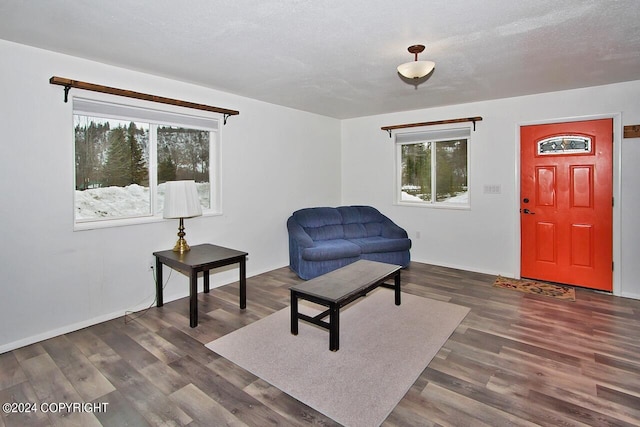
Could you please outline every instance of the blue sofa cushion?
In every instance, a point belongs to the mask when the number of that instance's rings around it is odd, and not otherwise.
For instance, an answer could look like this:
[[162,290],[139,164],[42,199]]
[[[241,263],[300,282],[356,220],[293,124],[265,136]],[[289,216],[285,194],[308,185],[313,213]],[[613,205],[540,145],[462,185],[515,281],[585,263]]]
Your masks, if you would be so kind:
[[327,225],[319,227],[303,227],[306,233],[310,236],[313,241],[319,241],[341,239],[346,236],[345,235],[342,224],[337,224],[333,225]]
[[318,208],[312,208],[302,209],[294,213],[295,221],[301,226],[313,241],[343,239],[344,237],[344,232],[342,218],[341,214],[334,208],[322,207]]
[[351,242],[359,246],[363,253],[377,253],[401,251],[406,251],[410,249],[411,245],[410,239],[391,239],[378,236],[374,236],[372,237],[354,239],[350,239]]
[[344,237],[347,239],[361,238],[367,236],[367,232],[364,224],[356,223],[352,224],[345,224],[343,227],[344,233]]
[[381,236],[383,227],[381,222],[373,222],[369,223],[359,223],[345,224],[343,227],[344,233],[344,237],[347,239],[365,238],[368,237]]
[[318,261],[333,260],[343,258],[356,257],[361,254],[361,248],[356,244],[347,240],[341,239],[336,239],[334,240],[325,240],[317,242],[312,247],[304,248],[301,255],[303,259],[311,261]]
[[382,236],[383,226],[381,222],[370,222],[364,224],[366,232],[365,236],[367,237],[378,236]]
[[387,218],[376,209],[370,206],[342,206],[335,209],[342,215],[342,224],[361,223],[369,223],[376,222],[381,223]]
[[321,227],[327,225],[343,224],[342,217],[339,211],[334,208],[326,207],[319,207],[317,208],[308,208],[299,210],[294,213],[294,216],[297,223],[304,228],[312,228]]

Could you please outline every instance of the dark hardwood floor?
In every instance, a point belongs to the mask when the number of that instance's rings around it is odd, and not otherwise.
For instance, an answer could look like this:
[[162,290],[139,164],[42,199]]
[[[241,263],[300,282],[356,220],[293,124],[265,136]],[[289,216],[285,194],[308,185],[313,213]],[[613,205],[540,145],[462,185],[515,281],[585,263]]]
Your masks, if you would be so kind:
[[[466,306],[472,310],[382,425],[386,426],[485,425],[609,426],[640,425],[640,302],[577,288],[577,302],[568,302],[492,287],[494,276],[414,263],[402,273],[404,292]],[[148,311],[121,318],[70,333],[0,355],[0,403],[15,402],[46,404],[84,402],[94,404],[94,412],[39,411],[22,414],[0,413],[0,426],[91,425],[118,426],[208,426],[231,425],[265,426],[334,425],[336,423],[205,348],[204,344],[289,305],[288,287],[300,281],[287,267],[247,279],[248,306],[245,312],[238,308],[238,283],[228,285],[199,296],[199,327],[189,328],[188,299],[182,299]]]

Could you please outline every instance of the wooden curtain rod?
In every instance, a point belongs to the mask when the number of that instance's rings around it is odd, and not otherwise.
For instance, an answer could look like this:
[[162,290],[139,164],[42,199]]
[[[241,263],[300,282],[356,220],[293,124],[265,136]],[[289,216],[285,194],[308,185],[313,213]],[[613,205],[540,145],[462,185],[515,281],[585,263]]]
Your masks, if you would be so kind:
[[388,132],[390,139],[392,135],[390,131],[397,129],[406,128],[427,126],[443,124],[448,124],[466,122],[473,122],[473,128],[475,132],[475,125],[476,121],[482,121],[483,117],[477,116],[475,117],[461,118],[436,121],[424,122],[420,123],[404,124],[388,126],[381,127],[381,129]]
[[184,101],[127,90],[74,80],[69,79],[56,76],[52,76],[49,81],[52,84],[64,86],[65,95],[64,102],[68,102],[68,92],[71,87],[114,95],[138,99],[160,103],[218,113],[224,114],[224,123],[225,125],[228,117],[234,115],[238,115],[239,111]]

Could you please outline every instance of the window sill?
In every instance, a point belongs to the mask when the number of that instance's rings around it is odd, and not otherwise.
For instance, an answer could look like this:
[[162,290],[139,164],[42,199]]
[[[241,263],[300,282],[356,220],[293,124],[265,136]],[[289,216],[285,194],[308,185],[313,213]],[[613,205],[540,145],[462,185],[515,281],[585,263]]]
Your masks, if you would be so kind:
[[441,203],[433,204],[427,203],[405,202],[396,202],[393,204],[397,206],[408,207],[424,208],[435,209],[462,210],[471,210],[471,206],[467,204],[463,205],[459,204],[453,204]]
[[[139,217],[115,219],[109,219],[94,221],[80,222],[74,223],[73,231],[85,231],[90,230],[110,228],[130,226],[162,222],[167,221],[173,221],[173,219],[166,219],[161,216],[147,216],[143,217]],[[210,211],[204,211],[202,217],[209,217],[222,216],[222,212]]]

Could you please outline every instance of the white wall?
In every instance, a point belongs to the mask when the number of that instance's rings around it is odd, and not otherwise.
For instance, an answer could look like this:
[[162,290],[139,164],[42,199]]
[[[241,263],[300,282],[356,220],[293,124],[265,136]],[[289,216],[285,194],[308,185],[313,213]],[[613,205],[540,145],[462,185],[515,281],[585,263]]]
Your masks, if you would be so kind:
[[[622,139],[622,125],[640,124],[640,81],[559,92],[358,118],[342,121],[342,203],[347,204],[372,204],[406,228],[413,241],[412,260],[482,272],[517,277],[519,273],[519,143],[518,130],[520,125],[592,116],[614,116],[615,137],[614,194],[618,201],[614,210],[614,259],[617,265],[614,275],[614,294],[640,299],[640,264],[638,260],[640,244],[640,221],[636,218],[640,208],[640,192],[637,188],[640,178],[640,139]],[[398,206],[394,204],[394,144],[382,126],[466,117],[482,116],[484,121],[478,122],[469,147],[470,159],[469,169],[471,210],[451,210]],[[483,194],[483,187],[488,184],[501,186],[501,194]],[[427,84],[419,89],[429,97]]]
[[[0,223],[2,227],[0,250],[0,353],[52,336],[124,314],[125,310],[144,308],[153,302],[155,293],[152,275],[148,268],[153,251],[171,248],[176,239],[177,221],[164,221],[148,224],[88,231],[73,231],[73,155],[71,103],[63,103],[63,87],[48,84],[53,75],[238,110],[240,115],[229,118],[227,126],[221,126],[222,190],[223,216],[186,219],[187,238],[190,244],[209,242],[247,251],[249,255],[247,267],[249,276],[288,265],[288,246],[285,221],[298,208],[317,205],[337,205],[340,201],[340,124],[338,120],[281,107],[205,88],[20,45],[0,40],[0,118],[2,127],[0,166]],[[188,279],[174,271],[165,291],[165,301],[188,295]],[[212,275],[212,286],[238,281],[237,268]],[[72,88],[71,95],[83,92]],[[251,288],[247,300],[251,304]]]

